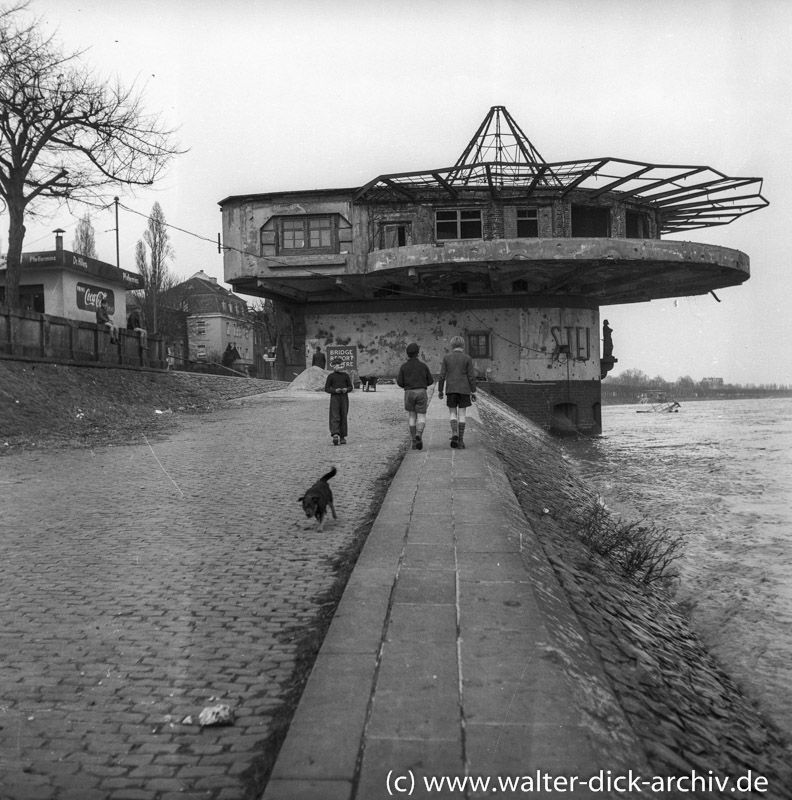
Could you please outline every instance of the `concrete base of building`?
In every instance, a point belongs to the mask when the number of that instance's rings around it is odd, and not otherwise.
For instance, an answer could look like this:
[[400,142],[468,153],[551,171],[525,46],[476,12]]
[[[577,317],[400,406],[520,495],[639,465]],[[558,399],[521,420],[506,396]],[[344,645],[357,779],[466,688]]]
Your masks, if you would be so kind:
[[513,408],[547,430],[560,435],[573,434],[599,435],[602,431],[601,408],[601,385],[599,381],[571,381],[537,382],[524,381],[520,382],[488,382],[481,384],[480,388]]

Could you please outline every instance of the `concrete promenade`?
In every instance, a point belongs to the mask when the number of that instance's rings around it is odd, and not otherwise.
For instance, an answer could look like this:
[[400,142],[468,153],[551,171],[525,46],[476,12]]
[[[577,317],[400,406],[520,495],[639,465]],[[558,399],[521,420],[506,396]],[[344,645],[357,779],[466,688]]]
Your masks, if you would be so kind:
[[[645,767],[643,755],[586,643],[586,639],[520,509],[498,459],[488,445],[474,405],[469,415],[465,451],[449,448],[450,429],[443,401],[432,401],[422,451],[409,451],[393,482],[340,603],[265,791],[263,800],[368,800],[407,795],[419,798],[465,798],[499,796],[546,796],[548,788],[577,799],[613,795],[573,783],[611,769],[615,776]],[[498,780],[522,775],[513,792]]]
[[[303,631],[315,624],[334,582],[334,559],[353,543],[389,464],[400,457],[407,434],[400,389],[382,386],[351,397],[349,445],[332,447],[327,430],[327,397],[322,393],[282,391],[234,402],[210,415],[184,417],[171,435],[132,446],[19,454],[0,460],[0,793],[3,800],[246,800],[261,796],[262,747],[277,731],[278,713],[294,685]],[[642,767],[643,756],[525,519],[473,409],[465,450],[450,450],[446,407],[434,398],[422,450],[406,452],[342,598],[263,796],[267,800],[378,800],[414,785],[413,797],[468,798],[506,794],[497,784],[426,790],[423,778],[545,776],[567,780],[610,769],[616,774]],[[339,516],[319,536],[302,516],[295,498],[333,463],[339,468],[333,484]],[[228,703],[237,715],[233,726],[200,728],[196,719],[202,707]],[[569,788],[566,797],[607,797]]]

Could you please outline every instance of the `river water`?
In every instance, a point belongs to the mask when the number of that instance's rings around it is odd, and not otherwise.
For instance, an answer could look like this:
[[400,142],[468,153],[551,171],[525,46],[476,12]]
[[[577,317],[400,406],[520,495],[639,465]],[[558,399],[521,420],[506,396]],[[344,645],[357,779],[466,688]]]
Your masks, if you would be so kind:
[[712,653],[779,727],[792,739],[792,398],[687,402],[675,413],[636,413],[638,405],[603,406],[603,437],[564,442],[563,448],[602,496],[609,510],[625,518],[648,517],[652,522],[684,537],[686,550],[677,565],[681,576],[677,597],[690,611],[692,622]]

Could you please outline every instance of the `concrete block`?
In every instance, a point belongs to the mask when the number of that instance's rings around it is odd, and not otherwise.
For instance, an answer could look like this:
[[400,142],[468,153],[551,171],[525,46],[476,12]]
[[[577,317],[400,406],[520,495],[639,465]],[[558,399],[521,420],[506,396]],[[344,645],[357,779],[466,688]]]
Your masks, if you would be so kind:
[[[461,741],[370,738],[364,751],[357,796],[368,800],[390,797],[389,788],[395,797],[402,793],[395,789],[397,779],[398,786],[406,788],[415,782],[414,797],[427,797],[424,779],[442,776],[464,776],[464,765]],[[459,800],[459,792],[446,794],[438,791],[431,794],[432,798]]]
[[456,573],[449,571],[404,567],[401,571],[393,598],[395,603],[418,603],[426,605],[437,604],[456,604]]
[[454,604],[441,605],[420,603],[416,604],[397,603],[393,605],[386,635],[386,642],[409,642],[418,644],[457,643],[457,631],[456,608]]
[[452,741],[461,740],[461,721],[456,642],[444,642],[428,647],[426,643],[400,642],[385,643],[367,731],[367,737],[384,738],[440,739]]
[[415,543],[410,540],[405,546],[403,563],[404,567],[417,566],[428,569],[447,570],[456,570],[455,548],[450,544],[435,544]]

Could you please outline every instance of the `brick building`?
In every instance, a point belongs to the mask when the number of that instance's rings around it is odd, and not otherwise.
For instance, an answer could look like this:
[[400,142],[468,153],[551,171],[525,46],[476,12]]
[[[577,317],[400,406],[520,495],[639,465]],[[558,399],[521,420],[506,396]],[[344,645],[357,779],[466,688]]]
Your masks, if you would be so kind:
[[462,334],[488,389],[547,428],[601,431],[600,382],[617,360],[608,347],[601,351],[600,306],[706,293],[749,279],[749,258],[730,248],[661,239],[662,235],[725,223],[768,204],[761,194],[761,178],[730,178],[706,166],[668,166],[606,158],[546,163],[504,107],[492,107],[454,166],[419,172],[380,175],[362,187],[240,195],[221,200],[225,279],[239,293],[273,299],[278,327],[277,369],[285,379],[304,369],[315,346],[341,345],[350,352],[358,373],[394,377],[410,340],[421,343],[422,356],[436,373],[453,335]]

